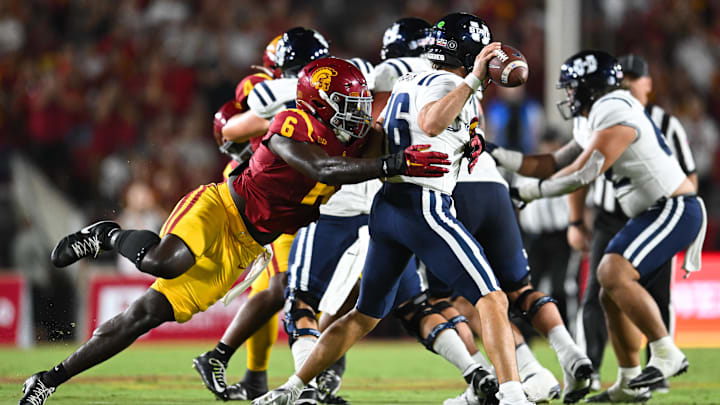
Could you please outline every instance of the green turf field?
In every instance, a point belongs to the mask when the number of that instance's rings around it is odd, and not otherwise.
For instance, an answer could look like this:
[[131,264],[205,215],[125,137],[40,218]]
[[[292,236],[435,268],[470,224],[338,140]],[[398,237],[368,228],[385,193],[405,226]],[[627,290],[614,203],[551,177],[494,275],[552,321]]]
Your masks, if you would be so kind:
[[[48,401],[48,405],[59,404],[217,404],[191,367],[191,361],[194,356],[212,347],[212,341],[205,344],[138,344],[105,363],[77,377],[61,387]],[[371,342],[359,344],[349,352],[348,369],[341,394],[354,405],[369,404],[439,404],[448,397],[455,396],[464,389],[463,381],[455,369],[439,357],[427,351],[413,341]],[[664,404],[720,404],[720,349],[686,349],[690,364],[690,372],[671,381],[672,389],[669,394],[655,396],[649,403]],[[51,367],[70,353],[73,347],[57,346],[44,346],[29,350],[19,350],[12,348],[0,348],[0,404],[17,404],[23,380],[34,372]],[[273,354],[270,367],[270,381],[273,386],[281,384],[292,371],[292,361],[286,344],[277,344]],[[560,369],[550,348],[542,343],[533,347],[541,362],[549,368],[561,379]],[[229,381],[234,382],[242,376],[245,364],[245,351],[240,349],[231,363],[228,372]],[[607,352],[608,361],[601,373],[605,385],[612,383],[616,373],[612,353]]]

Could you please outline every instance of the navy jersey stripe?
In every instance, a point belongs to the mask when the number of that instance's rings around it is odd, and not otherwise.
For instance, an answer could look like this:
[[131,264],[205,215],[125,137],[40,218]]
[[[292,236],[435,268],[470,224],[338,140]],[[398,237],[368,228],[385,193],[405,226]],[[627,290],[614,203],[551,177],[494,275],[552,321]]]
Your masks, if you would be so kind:
[[413,70],[409,64],[403,60],[401,59],[397,59],[397,61],[401,63],[405,66],[408,71],[409,72],[413,71]]
[[259,99],[261,103],[264,107],[267,107],[267,103],[258,90],[258,88],[256,85],[254,89],[253,87],[252,93],[254,93]]
[[393,61],[388,61],[387,63],[394,68],[397,73],[399,77],[403,76],[404,74],[400,68],[400,67],[393,63],[391,62]]
[[440,74],[436,74],[432,76],[427,80],[426,85],[429,86],[434,79],[440,76]]
[[264,82],[260,82],[260,84],[265,91],[266,91],[270,98],[273,103],[274,101],[275,103],[276,99],[274,95],[267,84],[266,81],[262,81]]

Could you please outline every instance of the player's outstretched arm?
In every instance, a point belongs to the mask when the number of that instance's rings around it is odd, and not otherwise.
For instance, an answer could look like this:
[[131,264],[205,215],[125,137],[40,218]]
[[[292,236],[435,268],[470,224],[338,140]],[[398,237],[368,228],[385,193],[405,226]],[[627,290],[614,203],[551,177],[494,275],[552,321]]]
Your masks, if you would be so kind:
[[238,143],[247,141],[251,138],[264,135],[267,131],[271,122],[259,116],[251,110],[249,110],[232,116],[222,128],[222,134],[225,139]]
[[324,184],[332,185],[353,184],[376,178],[403,175],[422,177],[440,177],[449,170],[443,167],[450,164],[445,153],[425,151],[430,145],[413,145],[395,154],[387,155],[376,158],[355,158],[339,156],[330,156],[318,145],[296,141],[290,138],[275,135],[270,138],[268,146],[270,150],[281,158],[293,168],[304,175]]
[[519,198],[527,202],[538,198],[559,196],[570,193],[581,187],[588,185],[609,168],[632,143],[637,137],[635,129],[625,125],[617,125],[595,132],[587,148],[571,163],[547,179],[527,183],[518,189]]
[[556,171],[565,167],[572,163],[582,153],[583,148],[574,140],[552,153],[525,155],[520,152],[506,149],[489,142],[487,144],[487,150],[501,167],[528,177],[534,177],[543,179],[552,176]]

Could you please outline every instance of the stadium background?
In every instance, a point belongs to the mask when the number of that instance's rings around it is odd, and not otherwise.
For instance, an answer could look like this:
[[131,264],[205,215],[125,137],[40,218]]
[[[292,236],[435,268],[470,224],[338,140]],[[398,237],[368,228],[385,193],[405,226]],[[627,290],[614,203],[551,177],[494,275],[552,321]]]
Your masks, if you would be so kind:
[[[451,11],[471,11],[487,21],[496,39],[518,47],[527,57],[531,71],[529,83],[518,92],[501,92],[491,86],[484,105],[488,113],[489,137],[526,152],[538,151],[545,143],[570,136],[553,105],[562,95],[553,88],[560,60],[550,64],[552,49],[569,49],[562,57],[582,48],[599,48],[618,55],[634,51],[648,59],[655,89],[650,99],[675,114],[684,125],[697,162],[701,193],[711,216],[705,247],[705,270],[686,281],[677,275],[673,293],[678,317],[678,338],[682,346],[720,346],[720,253],[720,215],[720,157],[718,124],[720,103],[720,2],[707,0],[620,0],[396,1],[274,0],[270,1],[90,0],[0,0],[0,341],[7,345],[9,360],[14,345],[26,347],[40,342],[84,340],[93,326],[122,309],[150,283],[129,264],[110,254],[60,270],[52,268],[47,255],[57,239],[72,229],[99,218],[115,218],[128,227],[158,228],[177,199],[195,185],[218,180],[226,159],[218,153],[211,135],[211,116],[217,108],[233,97],[234,85],[260,63],[263,48],[276,34],[297,25],[315,28],[331,41],[331,55],[342,57],[361,57],[378,64],[383,31],[398,17],[417,16],[433,22]],[[189,330],[169,326],[144,339],[211,338],[219,336],[234,309],[217,307],[208,314],[197,316]],[[527,114],[518,127],[493,126],[492,107],[503,108],[512,105]],[[570,316],[583,282],[582,270],[566,279]],[[379,332],[385,336],[401,334],[392,322]]]

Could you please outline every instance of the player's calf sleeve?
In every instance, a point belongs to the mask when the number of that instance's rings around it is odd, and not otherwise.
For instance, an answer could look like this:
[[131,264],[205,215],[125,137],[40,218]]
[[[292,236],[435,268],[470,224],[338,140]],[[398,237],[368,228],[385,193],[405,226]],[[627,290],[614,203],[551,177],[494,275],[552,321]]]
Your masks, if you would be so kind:
[[489,371],[490,371],[494,368],[493,367],[490,363],[485,357],[482,353],[481,351],[477,351],[476,353],[471,356],[474,361],[482,366]]
[[561,364],[565,364],[567,357],[580,350],[575,343],[564,325],[558,325],[550,330],[548,334],[548,339],[552,347],[556,353]]
[[270,355],[273,346],[277,339],[278,331],[278,314],[276,314],[247,340],[247,369],[255,372],[266,371],[268,367]]
[[539,364],[537,360],[527,344],[522,342],[521,344],[517,345],[515,350],[516,354],[517,364],[519,370],[523,370],[527,367],[532,365]]
[[467,377],[478,365],[470,355],[458,334],[454,329],[447,329],[436,337],[432,347],[435,352],[447,360],[462,372],[463,377]]
[[111,245],[123,256],[127,258],[136,265],[136,267],[142,271],[140,265],[146,253],[154,246],[160,243],[160,237],[154,232],[146,230],[120,230],[112,234],[111,239]]
[[296,374],[300,369],[309,356],[316,344],[317,338],[309,336],[302,336],[295,340],[291,347],[291,351],[293,356],[295,368]]

